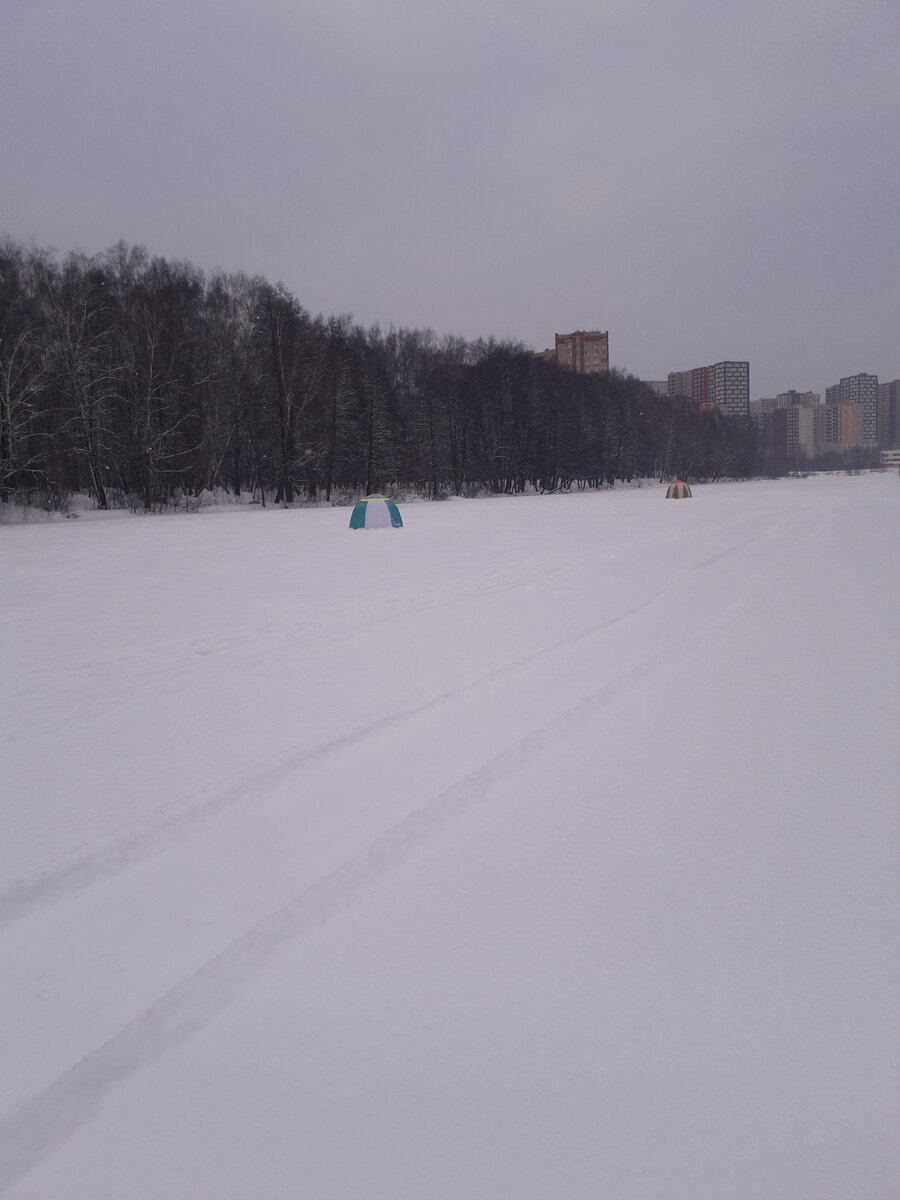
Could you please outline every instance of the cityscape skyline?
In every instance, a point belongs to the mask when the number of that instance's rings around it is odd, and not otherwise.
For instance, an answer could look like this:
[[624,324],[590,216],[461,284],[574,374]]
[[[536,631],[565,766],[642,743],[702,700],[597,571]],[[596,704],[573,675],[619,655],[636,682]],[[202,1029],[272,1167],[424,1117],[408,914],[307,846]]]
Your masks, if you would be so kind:
[[818,391],[854,371],[895,378],[900,304],[900,76],[900,12],[891,0],[824,1],[764,0],[752,6],[661,0],[562,0],[553,11],[503,0],[448,6],[424,0],[365,6],[354,0],[215,0],[162,0],[158,3],[46,0],[39,5],[7,4],[0,19],[0,141],[5,151],[0,190],[0,231],[18,242],[95,255],[121,240],[167,259],[282,282],[312,314],[349,315],[363,327],[432,329],[440,337],[511,339],[540,352],[554,329],[610,328],[611,366],[655,381],[683,365],[736,357],[751,361],[754,397],[791,389]]

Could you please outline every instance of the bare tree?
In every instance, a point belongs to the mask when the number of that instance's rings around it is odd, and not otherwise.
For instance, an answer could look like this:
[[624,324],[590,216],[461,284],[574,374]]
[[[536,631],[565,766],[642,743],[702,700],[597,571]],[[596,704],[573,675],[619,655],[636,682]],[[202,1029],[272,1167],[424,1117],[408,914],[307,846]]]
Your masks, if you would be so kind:
[[46,270],[40,295],[44,303],[48,348],[59,391],[65,403],[65,426],[73,435],[75,454],[84,464],[86,470],[85,485],[101,510],[109,507],[106,478],[111,463],[114,437],[108,418],[121,372],[111,353],[110,291],[105,273],[91,261],[72,254],[60,271]]
[[8,502],[15,488],[24,481],[29,473],[39,468],[42,459],[29,444],[34,441],[34,403],[45,387],[46,370],[36,351],[36,338],[34,329],[27,328],[19,331],[10,339],[0,337],[0,502]]

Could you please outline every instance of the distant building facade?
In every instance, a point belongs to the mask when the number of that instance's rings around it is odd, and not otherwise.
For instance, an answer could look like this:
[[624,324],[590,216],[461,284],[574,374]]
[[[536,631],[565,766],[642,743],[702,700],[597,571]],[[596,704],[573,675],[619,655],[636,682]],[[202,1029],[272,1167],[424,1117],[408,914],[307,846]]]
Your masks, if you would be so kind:
[[[877,376],[860,372],[826,388],[824,405],[818,393],[787,390],[772,398],[762,398],[750,404],[750,413],[759,430],[759,446],[777,461],[787,463],[835,454],[845,457],[851,450],[857,452],[855,461],[863,461],[877,449],[882,450],[900,449],[900,379],[880,385]],[[861,460],[858,452],[866,452]]]
[[863,412],[860,406],[855,404],[827,403],[813,410],[815,422],[814,431],[815,456],[823,455],[831,452],[844,453],[853,447],[862,445]]
[[776,461],[785,464],[799,465],[815,456],[815,415],[813,409],[797,405],[782,406],[768,416],[768,448]]
[[658,397],[666,400],[668,393],[667,381],[643,381],[650,390]]
[[783,393],[778,394],[773,401],[773,410],[790,407],[811,408],[817,406],[820,402],[820,394],[809,391],[801,393],[791,389]]
[[876,421],[876,435],[878,447],[883,450],[900,449],[900,379],[878,385],[878,395]]
[[835,404],[859,406],[861,421],[858,445],[871,448],[877,446],[877,420],[879,385],[877,376],[864,373],[842,378],[839,383],[826,389],[826,405]]
[[799,454],[799,409],[792,407],[783,407],[771,414],[768,424],[768,448],[774,459],[781,464],[796,464]]
[[555,358],[558,364],[581,374],[591,374],[606,375],[609,370],[609,338],[608,331],[575,331],[571,333],[555,335]]
[[749,417],[749,361],[726,361],[712,365],[709,369],[709,383],[710,399],[713,405],[728,416],[737,417]]
[[695,401],[692,389],[692,372],[688,371],[669,373],[667,377],[667,399],[672,403],[686,409],[699,409],[699,402]]
[[667,380],[667,395],[671,402],[696,411],[707,409],[717,409],[729,416],[748,417],[750,412],[749,387],[749,362],[728,360],[704,367],[669,374]]

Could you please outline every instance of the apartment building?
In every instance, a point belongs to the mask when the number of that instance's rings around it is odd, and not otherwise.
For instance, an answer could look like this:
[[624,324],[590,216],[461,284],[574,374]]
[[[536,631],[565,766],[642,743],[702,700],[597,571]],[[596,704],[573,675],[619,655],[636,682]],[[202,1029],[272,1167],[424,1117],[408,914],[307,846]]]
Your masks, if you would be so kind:
[[709,393],[711,403],[727,415],[737,417],[749,417],[749,361],[725,361],[709,366]]
[[711,406],[710,392],[710,374],[712,367],[700,367],[690,370],[690,378],[691,394],[694,408],[702,410]]
[[767,447],[777,463],[796,463],[799,455],[799,409],[792,407],[783,407],[772,413],[767,424]]
[[786,405],[768,415],[767,426],[767,447],[775,460],[784,463],[798,463],[804,460],[812,460],[816,455],[815,426],[815,409],[798,405]]
[[669,373],[667,377],[667,397],[668,401],[681,407],[688,409],[699,407],[694,402],[694,398],[692,394],[692,371],[687,371]]
[[834,452],[843,453],[851,448],[862,444],[863,410],[860,405],[854,404],[827,403],[812,410],[814,417],[814,443],[816,456]]
[[878,385],[878,393],[876,423],[876,435],[878,447],[883,450],[900,449],[900,379]]
[[606,375],[609,369],[609,338],[608,331],[576,331],[566,334],[555,334],[555,359],[562,366],[582,374],[591,374]]
[[679,403],[696,411],[715,407],[729,416],[748,417],[750,412],[749,387],[749,361],[724,361],[705,367],[699,367],[686,371],[670,373],[667,380],[668,398],[674,403]]
[[859,372],[826,389],[824,404],[819,403],[819,393],[788,390],[772,398],[761,398],[750,404],[750,413],[759,430],[759,445],[780,461],[793,461],[798,454],[814,459],[830,453],[844,455],[852,449],[871,450],[877,446],[880,450],[900,449],[900,379],[879,385],[877,376]]
[[667,399],[687,410],[700,411],[711,407],[710,392],[710,367],[699,367],[684,371],[670,373],[667,378]]
[[856,403],[831,403],[811,405],[789,404],[765,412],[759,400],[752,405],[752,415],[759,431],[759,446],[780,464],[796,464],[832,453],[843,455],[855,447],[864,448],[863,438],[864,406]]
[[772,403],[774,410],[790,407],[811,408],[817,406],[820,401],[820,394],[809,391],[801,393],[791,389],[777,395]]
[[864,373],[842,378],[839,383],[826,389],[826,404],[859,405],[861,418],[859,445],[874,448],[877,444],[877,420],[879,385],[877,376]]

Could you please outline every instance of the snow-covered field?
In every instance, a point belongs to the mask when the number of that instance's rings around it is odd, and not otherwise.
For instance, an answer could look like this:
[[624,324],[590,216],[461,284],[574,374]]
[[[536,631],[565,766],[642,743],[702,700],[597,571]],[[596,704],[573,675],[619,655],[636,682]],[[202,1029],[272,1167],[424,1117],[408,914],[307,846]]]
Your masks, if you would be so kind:
[[349,532],[349,509],[215,511],[159,518],[101,515],[0,529],[0,1194],[24,1200],[897,1200],[900,1179],[900,480],[871,474],[698,487],[691,502],[664,502],[662,488],[405,506],[403,531]]

